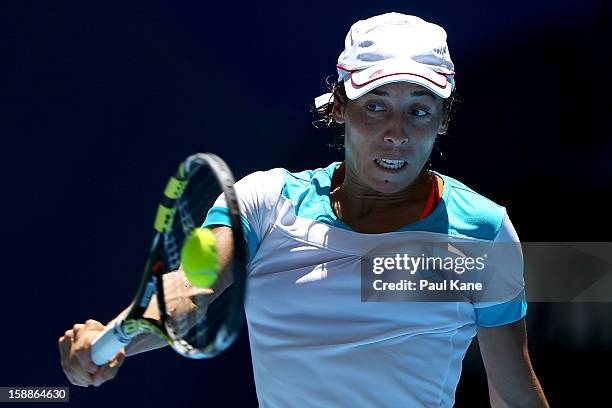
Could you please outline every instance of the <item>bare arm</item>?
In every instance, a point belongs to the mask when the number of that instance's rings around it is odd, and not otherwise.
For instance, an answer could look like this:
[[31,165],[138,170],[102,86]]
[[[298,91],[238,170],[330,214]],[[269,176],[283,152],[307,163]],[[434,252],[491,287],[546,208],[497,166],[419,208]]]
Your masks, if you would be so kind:
[[481,353],[487,374],[490,400],[492,408],[519,407],[549,408],[549,405],[531,364],[528,349],[525,320],[524,318],[516,322],[492,328],[478,327],[477,332]]
[[[233,239],[231,227],[222,226],[211,228],[215,236],[219,265],[218,279],[211,288],[194,288],[186,279],[182,266],[177,271],[164,275],[164,288],[170,288],[178,286],[187,288],[187,292],[179,295],[183,297],[187,294],[190,297],[205,295],[203,307],[207,307],[211,303],[233,282],[232,272],[230,266],[233,254]],[[126,355],[129,356],[152,350],[166,346],[167,344],[164,340],[155,335],[144,333],[135,338],[126,348]],[[144,317],[150,318],[156,320],[160,320],[160,318],[156,295],[154,295],[148,307],[145,312]],[[131,305],[114,319],[109,324],[125,316],[128,312]],[[171,289],[166,289],[166,300],[170,297]],[[195,303],[191,303],[191,307],[195,308]],[[171,307],[171,300],[166,304]]]
[[[118,353],[108,364],[98,367],[91,361],[91,344],[106,327],[97,321],[91,319],[83,324],[76,324],[58,339],[62,369],[72,384],[86,387],[92,385],[98,386],[115,377],[126,356],[133,355],[152,350],[165,346],[166,342],[155,335],[145,333],[136,337],[126,348]],[[206,307],[222,293],[233,281],[230,265],[233,255],[232,229],[228,227],[221,226],[212,229],[215,235],[219,262],[219,277],[212,288],[194,288],[186,280],[181,268],[177,271],[164,275],[164,290],[168,284],[167,298],[173,287],[186,288],[190,296],[204,296],[204,307]],[[158,320],[160,317],[156,299],[153,298],[143,316]],[[125,317],[130,309],[131,305],[114,318],[109,324]],[[196,307],[194,302],[176,302],[181,307]],[[184,295],[183,291],[180,296]]]

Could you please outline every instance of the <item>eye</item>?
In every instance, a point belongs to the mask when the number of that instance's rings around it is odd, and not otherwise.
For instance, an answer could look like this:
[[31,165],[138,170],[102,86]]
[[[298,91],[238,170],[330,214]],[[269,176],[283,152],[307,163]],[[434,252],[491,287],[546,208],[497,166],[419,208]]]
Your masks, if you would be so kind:
[[412,111],[415,116],[420,117],[425,117],[430,114],[428,111],[421,109],[415,109]]
[[378,112],[383,110],[382,106],[379,105],[374,103],[371,103],[366,105],[366,109],[373,112]]

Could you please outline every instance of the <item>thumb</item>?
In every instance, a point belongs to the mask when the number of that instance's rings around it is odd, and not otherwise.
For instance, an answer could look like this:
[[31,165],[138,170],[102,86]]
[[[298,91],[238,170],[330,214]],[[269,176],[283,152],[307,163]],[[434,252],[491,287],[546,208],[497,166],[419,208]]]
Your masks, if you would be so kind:
[[108,364],[110,368],[114,368],[118,369],[123,363],[125,359],[126,355],[126,353],[125,348],[122,348]]
[[83,368],[88,372],[93,374],[97,371],[98,367],[93,361],[91,357],[91,346],[93,342],[98,336],[100,332],[98,331],[85,331],[81,336],[78,341],[78,345],[76,348],[75,355],[78,360]]
[[105,382],[115,377],[118,370],[124,362],[125,356],[125,350],[123,349],[110,361],[105,365],[100,367],[96,372],[92,374],[91,379],[93,385],[97,387],[101,385]]

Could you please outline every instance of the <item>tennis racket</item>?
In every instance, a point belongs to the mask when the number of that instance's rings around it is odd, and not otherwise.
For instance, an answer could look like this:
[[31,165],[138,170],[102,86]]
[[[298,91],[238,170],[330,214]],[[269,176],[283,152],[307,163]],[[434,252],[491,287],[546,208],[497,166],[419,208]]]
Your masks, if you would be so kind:
[[[211,358],[226,350],[234,341],[240,332],[244,318],[245,275],[247,254],[240,217],[240,212],[234,188],[234,178],[229,168],[221,158],[211,153],[199,153],[189,157],[180,164],[176,173],[167,184],[157,211],[154,224],[155,233],[150,251],[136,295],[128,313],[108,326],[92,344],[91,352],[93,362],[98,365],[106,364],[135,337],[143,333],[153,333],[164,339],[177,353],[190,358]],[[178,279],[181,249],[186,239],[195,228],[200,228],[204,219],[220,194],[223,194],[232,229],[233,255],[230,265],[233,281],[212,303],[208,305],[210,289],[195,290],[182,279]],[[144,317],[144,313],[155,294],[157,299],[160,321]]]

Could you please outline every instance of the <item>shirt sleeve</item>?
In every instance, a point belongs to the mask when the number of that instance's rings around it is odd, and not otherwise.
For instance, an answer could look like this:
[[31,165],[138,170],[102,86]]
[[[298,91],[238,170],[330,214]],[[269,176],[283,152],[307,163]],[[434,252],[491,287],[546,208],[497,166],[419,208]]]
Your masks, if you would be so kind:
[[[249,174],[234,184],[235,189],[240,209],[242,226],[249,253],[249,261],[253,259],[262,240],[268,232],[270,226],[274,221],[273,217],[282,189],[284,182],[283,170],[279,168],[266,171],[260,171]],[[230,218],[225,199],[224,194],[221,194],[208,212],[202,227],[220,226],[231,226]]]
[[476,321],[477,325],[485,327],[493,327],[508,324],[520,320],[526,315],[527,305],[524,283],[522,262],[523,258],[518,236],[506,212],[504,212],[504,217],[500,228],[494,240],[494,244],[515,244],[511,246],[517,251],[516,258],[520,260],[520,267],[510,267],[507,271],[508,276],[503,276],[504,284],[509,285],[514,289],[509,300],[493,304],[491,302],[474,304],[476,316]]

